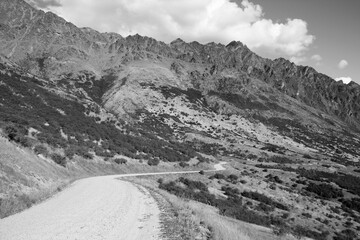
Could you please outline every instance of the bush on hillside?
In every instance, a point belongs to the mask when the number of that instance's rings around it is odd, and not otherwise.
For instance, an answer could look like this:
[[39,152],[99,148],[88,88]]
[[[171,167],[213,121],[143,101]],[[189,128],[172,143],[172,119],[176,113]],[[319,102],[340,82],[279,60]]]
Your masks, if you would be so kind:
[[180,162],[179,165],[180,167],[185,168],[185,167],[189,167],[189,164],[184,162]]
[[32,145],[32,144],[31,140],[27,137],[28,133],[28,130],[23,126],[19,124],[7,124],[9,125],[5,126],[3,130],[6,137],[11,141],[13,141],[20,144],[25,147],[31,147]]
[[282,156],[277,156],[275,155],[267,159],[268,162],[272,162],[280,164],[289,164],[293,163],[293,160],[290,159],[286,157]]
[[224,174],[219,173],[215,173],[213,176],[210,176],[210,179],[225,179],[226,178]]
[[262,215],[255,212],[242,205],[242,200],[237,194],[237,190],[232,188],[222,188],[228,194],[229,198],[225,199],[217,199],[215,195],[209,193],[207,186],[203,183],[199,181],[194,181],[184,178],[179,178],[177,181],[180,182],[186,186],[186,188],[180,187],[175,180],[167,183],[161,182],[159,187],[177,196],[194,200],[217,207],[219,210],[220,214],[234,218],[240,220],[264,226],[269,226],[272,222],[271,217]]
[[66,158],[63,156],[59,154],[55,153],[51,154],[51,159],[56,163],[64,167],[66,167]]
[[240,194],[243,196],[252,199],[264,204],[278,208],[285,211],[288,211],[289,209],[287,206],[281,203],[276,201],[269,197],[263,194],[258,192],[249,191],[245,191]]
[[34,148],[34,152],[37,154],[42,154],[43,156],[47,156],[48,152],[47,148],[45,146],[41,145],[36,145]]
[[333,182],[338,185],[338,186],[347,190],[352,193],[357,195],[360,196],[360,184],[358,184],[360,181],[360,177],[349,174],[343,174],[345,173],[340,174],[335,172],[335,173],[321,171],[315,170],[308,170],[301,168],[300,169],[296,169],[296,171],[300,176],[311,180],[325,182]]
[[339,200],[342,202],[342,207],[343,209],[346,208],[354,210],[360,213],[360,198],[353,198],[349,199],[343,199]]
[[118,158],[114,159],[114,162],[118,164],[126,164],[127,162],[127,160],[123,158]]
[[227,178],[230,182],[234,182],[238,180],[239,177],[238,176],[234,174],[230,174]]
[[10,125],[5,126],[3,130],[4,130],[5,135],[7,136],[9,140],[17,142],[20,142],[20,139],[26,135],[28,134],[28,130],[22,126],[20,125],[8,124]]
[[65,155],[68,159],[73,159],[74,155],[75,157],[76,151],[75,147],[71,146],[67,147],[64,151]]
[[153,158],[152,158],[148,160],[148,165],[151,166],[157,166],[159,163],[160,162],[159,159]]
[[306,188],[307,191],[312,192],[319,196],[320,197],[325,199],[329,199],[343,197],[343,194],[341,189],[336,188],[329,184],[325,183],[318,184],[312,183],[310,182],[308,186]]

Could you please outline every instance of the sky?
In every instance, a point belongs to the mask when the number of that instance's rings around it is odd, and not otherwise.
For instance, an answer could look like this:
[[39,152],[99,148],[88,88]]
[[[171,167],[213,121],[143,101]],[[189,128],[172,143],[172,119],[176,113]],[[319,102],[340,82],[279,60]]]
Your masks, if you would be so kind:
[[187,42],[196,41],[201,43],[218,42],[225,45],[234,40],[243,42],[252,50],[261,56],[273,59],[283,57],[300,65],[307,65],[335,79],[347,82],[352,80],[360,84],[360,65],[357,58],[360,52],[360,0],[354,0],[212,0],[69,0],[26,0],[31,4],[45,11],[51,11],[80,27],[90,27],[101,32],[116,32],[125,37],[136,33],[169,43],[179,37]]

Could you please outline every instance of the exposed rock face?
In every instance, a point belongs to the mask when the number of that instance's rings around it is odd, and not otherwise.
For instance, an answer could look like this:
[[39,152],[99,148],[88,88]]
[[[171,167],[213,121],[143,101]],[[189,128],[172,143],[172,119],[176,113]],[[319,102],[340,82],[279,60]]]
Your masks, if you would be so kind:
[[[0,4],[0,52],[7,57],[34,74],[51,79],[60,79],[71,73],[74,77],[85,72],[99,79],[111,70],[119,78],[103,95],[104,106],[120,114],[140,108],[145,108],[152,98],[155,105],[157,101],[162,101],[154,89],[146,88],[147,96],[138,97],[144,93],[144,85],[164,86],[166,85],[182,89],[191,88],[199,89],[209,102],[224,99],[229,103],[229,96],[233,96],[230,105],[251,103],[248,108],[262,110],[274,109],[274,104],[280,108],[303,103],[332,116],[336,116],[360,129],[360,86],[353,82],[346,85],[318,72],[309,67],[298,66],[282,58],[273,60],[261,58],[241,43],[234,41],[225,46],[221,44],[211,43],[203,45],[197,42],[186,43],[180,38],[168,44],[138,35],[123,37],[114,33],[101,33],[89,28],[79,28],[50,12],[45,12],[35,9],[22,0],[3,0]],[[225,112],[231,108],[221,107]],[[286,98],[281,92],[290,97]],[[122,83],[124,78],[129,79]]]

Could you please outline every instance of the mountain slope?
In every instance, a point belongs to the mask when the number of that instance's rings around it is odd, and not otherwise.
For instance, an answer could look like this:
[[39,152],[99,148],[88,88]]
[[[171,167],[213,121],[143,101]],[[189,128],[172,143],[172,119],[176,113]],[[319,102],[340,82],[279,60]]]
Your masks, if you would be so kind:
[[[79,28],[54,14],[36,10],[22,0],[5,0],[0,3],[0,122],[1,134],[17,145],[27,148],[39,155],[62,170],[67,171],[72,168],[91,168],[93,174],[130,169],[146,168],[173,169],[186,167],[199,169],[208,167],[208,162],[227,161],[229,167],[223,175],[201,175],[188,179],[169,179],[161,186],[173,194],[211,204],[227,216],[254,223],[278,226],[280,232],[289,228],[291,232],[321,239],[326,235],[334,236],[347,228],[360,228],[357,204],[360,191],[358,186],[360,166],[360,114],[360,86],[353,82],[347,85],[336,81],[310,67],[298,66],[282,58],[273,60],[262,58],[241,43],[235,41],[225,45],[213,43],[203,44],[196,42],[187,43],[178,38],[169,44],[139,35],[124,37],[114,33],[100,33],[89,28]],[[350,216],[347,223],[340,222],[344,215]],[[304,230],[303,226],[312,226]]]
[[[32,72],[47,77],[59,78],[62,74],[73,73],[86,70],[93,74],[98,78],[104,75],[104,71],[111,69],[117,73],[123,72],[122,68],[126,67],[129,63],[144,60],[156,64],[166,62],[166,69],[176,69],[176,79],[183,80],[182,87],[190,87],[197,88],[198,82],[191,84],[186,80],[192,77],[199,81],[199,77],[207,83],[213,79],[212,75],[231,72],[232,78],[237,79],[239,74],[245,79],[254,78],[262,81],[305,104],[331,115],[337,116],[349,123],[357,127],[360,119],[359,92],[360,86],[354,82],[348,85],[338,82],[308,67],[297,66],[284,59],[269,60],[261,58],[252,52],[240,42],[232,42],[226,46],[213,43],[202,45],[196,42],[188,43],[178,39],[169,44],[163,43],[150,38],[137,35],[124,38],[117,34],[101,33],[88,28],[80,29],[50,12],[46,13],[36,10],[22,0],[2,1],[0,9],[2,17],[1,24],[3,29],[0,33],[3,40],[0,45],[2,53]],[[181,65],[190,66],[181,72]],[[203,70],[206,68],[211,69],[208,73]]]

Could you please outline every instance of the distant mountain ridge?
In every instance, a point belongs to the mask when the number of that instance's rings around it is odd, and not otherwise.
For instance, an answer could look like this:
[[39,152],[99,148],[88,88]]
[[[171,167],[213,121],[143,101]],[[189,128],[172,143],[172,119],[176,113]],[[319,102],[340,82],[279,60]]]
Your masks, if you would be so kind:
[[[217,75],[225,73],[235,79],[239,74],[248,79],[257,79],[301,102],[331,115],[338,116],[343,120],[359,128],[360,116],[360,86],[354,82],[346,85],[318,72],[310,67],[298,66],[282,58],[271,60],[262,58],[254,53],[241,43],[234,41],[225,46],[221,44],[211,43],[203,45],[197,42],[187,43],[179,39],[167,44],[148,37],[143,37],[139,35],[129,36],[125,38],[116,33],[100,33],[89,28],[79,28],[50,12],[45,12],[37,10],[22,0],[5,0],[0,3],[0,52],[32,73],[45,78],[58,79],[70,73],[75,75],[84,71],[93,74],[98,79],[110,70],[114,72],[121,72],[124,66],[137,61],[147,61],[156,64],[160,62],[170,62],[170,70],[174,70],[181,83],[182,88],[192,87],[206,92],[217,89],[209,89],[207,83]],[[210,69],[208,75],[197,68],[201,67]],[[186,63],[188,67],[184,70],[181,66]],[[189,78],[192,79],[192,83],[188,82]]]

